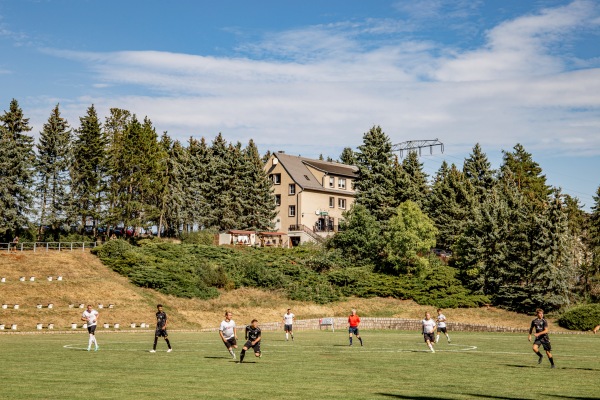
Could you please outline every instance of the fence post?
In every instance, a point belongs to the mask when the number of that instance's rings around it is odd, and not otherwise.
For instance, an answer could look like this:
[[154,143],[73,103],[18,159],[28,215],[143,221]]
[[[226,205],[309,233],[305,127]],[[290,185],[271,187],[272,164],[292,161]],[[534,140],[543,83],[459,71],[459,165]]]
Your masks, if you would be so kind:
[[59,240],[58,246],[58,250],[60,253],[61,247],[61,243]]
[[73,250],[73,242],[71,242],[70,245],[71,253]]
[[85,251],[85,242],[82,242],[82,251]]
[[37,242],[34,242],[33,249],[34,253],[36,250],[36,248]]

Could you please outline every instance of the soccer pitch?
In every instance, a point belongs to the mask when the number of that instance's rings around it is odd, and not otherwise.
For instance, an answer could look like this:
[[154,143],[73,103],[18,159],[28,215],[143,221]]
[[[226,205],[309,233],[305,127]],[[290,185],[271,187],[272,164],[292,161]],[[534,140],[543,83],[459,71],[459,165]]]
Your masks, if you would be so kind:
[[[170,332],[173,353],[166,353],[166,344],[160,338],[155,355],[148,352],[152,347],[153,333],[106,333],[100,330],[96,333],[101,350],[86,352],[88,332],[78,334],[0,335],[0,356],[2,360],[0,398],[13,399],[256,399],[432,399],[600,399],[600,337],[592,335],[550,335],[557,368],[552,370],[547,359],[539,366],[525,334],[471,333],[451,332],[451,345],[442,336],[434,354],[429,352],[418,332],[362,330],[365,346],[361,347],[356,339],[351,348],[345,331],[297,331],[294,342],[285,342],[284,332],[264,332],[261,360],[248,351],[243,365],[233,361],[216,333],[194,333]],[[238,355],[244,341],[239,339]]]

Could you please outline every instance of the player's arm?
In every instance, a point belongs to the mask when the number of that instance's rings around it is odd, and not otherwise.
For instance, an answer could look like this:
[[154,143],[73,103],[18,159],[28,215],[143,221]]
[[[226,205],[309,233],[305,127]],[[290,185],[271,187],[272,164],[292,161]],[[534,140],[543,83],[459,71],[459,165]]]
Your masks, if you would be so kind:
[[168,318],[166,314],[165,313],[165,317],[164,324],[162,328],[162,330],[166,330],[168,322]]
[[260,341],[261,339],[261,335],[259,332],[259,336],[252,342],[252,345],[254,345]]
[[87,319],[85,315],[86,314],[82,314],[81,320],[83,321],[87,321]]
[[223,342],[225,342],[226,341],[224,337],[222,329],[220,329],[219,332],[219,334]]
[[234,335],[234,337],[237,341],[237,327],[234,326],[233,329]]
[[528,337],[528,341],[531,341],[531,337],[534,327],[534,326],[533,322],[532,322],[530,327]]
[[94,316],[95,318],[93,322],[97,322],[99,318],[99,313],[96,313]]

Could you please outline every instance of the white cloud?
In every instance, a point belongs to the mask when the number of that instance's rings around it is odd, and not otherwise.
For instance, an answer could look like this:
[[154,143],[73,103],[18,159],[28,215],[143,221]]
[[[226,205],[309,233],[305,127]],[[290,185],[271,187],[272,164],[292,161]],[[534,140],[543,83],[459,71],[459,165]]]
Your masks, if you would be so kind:
[[[439,137],[449,147],[470,149],[477,141],[487,147],[510,149],[518,141],[533,149],[600,152],[600,68],[588,68],[577,71],[567,71],[564,59],[553,53],[551,45],[569,39],[566,35],[598,19],[598,11],[592,2],[576,1],[569,5],[504,22],[487,32],[487,41],[481,48],[468,51],[441,48],[434,43],[405,38],[403,34],[404,22],[385,19],[381,25],[381,32],[397,32],[392,41],[374,37],[366,43],[358,37],[375,34],[378,21],[344,23],[293,30],[270,35],[261,42],[240,46],[239,51],[250,56],[226,58],[152,51],[137,52],[87,53],[44,50],[50,54],[84,63],[93,73],[94,93],[65,105],[65,113],[73,124],[92,102],[97,106],[101,115],[106,115],[110,107],[127,108],[141,116],[148,115],[159,131],[168,130],[172,136],[185,141],[190,135],[211,138],[222,131],[228,139],[246,141],[253,137],[262,148],[311,155],[360,144],[363,133],[375,124],[381,125],[394,142],[414,139]],[[436,1],[432,12],[439,12],[449,4]]]

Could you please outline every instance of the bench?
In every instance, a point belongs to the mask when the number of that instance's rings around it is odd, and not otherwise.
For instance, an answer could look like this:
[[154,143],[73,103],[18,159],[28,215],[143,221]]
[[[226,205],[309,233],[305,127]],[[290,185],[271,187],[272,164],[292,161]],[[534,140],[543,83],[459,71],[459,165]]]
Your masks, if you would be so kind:
[[321,330],[322,327],[326,327],[326,330],[330,325],[333,333],[334,331],[334,318],[330,317],[325,317],[327,318],[323,318],[319,319],[319,329]]
[[[42,330],[44,328],[44,324],[43,323],[39,323],[36,325],[36,329],[38,330]],[[49,323],[45,325],[48,330],[53,330],[54,328],[54,324],[52,323]]]

